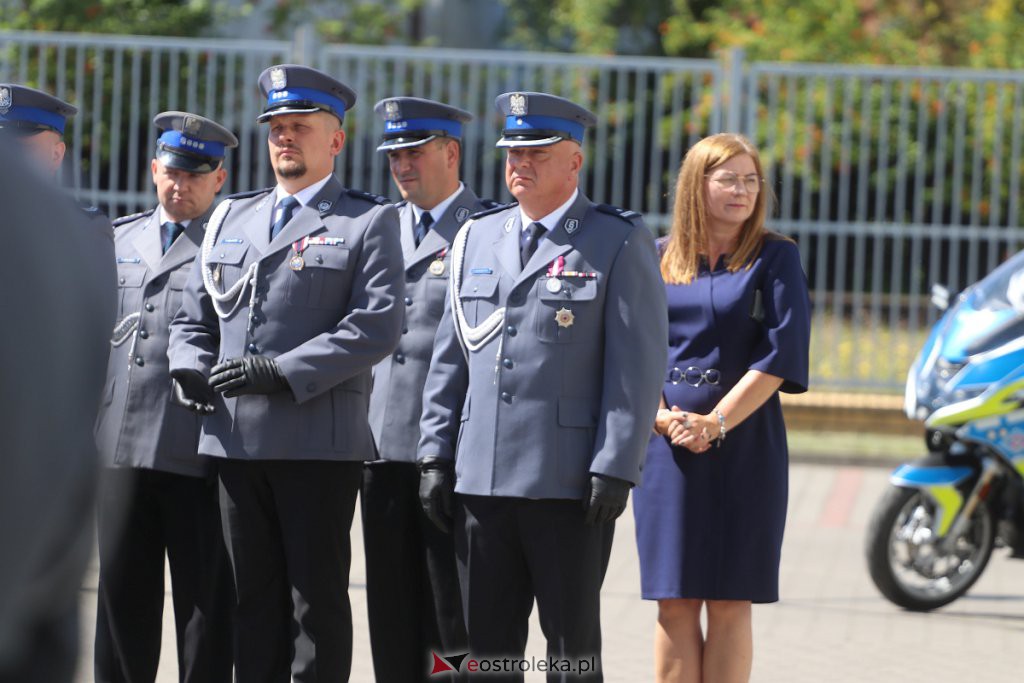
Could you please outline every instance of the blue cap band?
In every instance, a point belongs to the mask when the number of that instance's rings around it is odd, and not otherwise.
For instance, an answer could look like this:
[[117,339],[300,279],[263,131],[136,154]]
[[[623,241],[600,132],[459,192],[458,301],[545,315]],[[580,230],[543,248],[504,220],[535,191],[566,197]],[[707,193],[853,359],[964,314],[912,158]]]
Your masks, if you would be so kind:
[[532,129],[564,132],[577,141],[582,141],[585,128],[583,124],[574,122],[568,119],[557,117],[534,115],[528,115],[518,116],[510,115],[506,117],[505,129],[509,131],[517,130],[528,131]]
[[309,88],[298,87],[268,92],[267,108],[278,107],[296,102],[312,102],[325,105],[340,117],[346,112],[344,101],[334,97],[323,91]]
[[56,113],[35,107],[21,106],[12,106],[6,115],[0,115],[0,120],[4,121],[19,122],[33,122],[53,128],[63,135],[65,127],[66,121],[65,117]]
[[158,138],[158,142],[172,148],[196,155],[221,159],[225,156],[225,148],[224,143],[203,140],[188,136],[177,130],[167,130]]
[[462,138],[462,126],[460,122],[449,119],[437,118],[412,118],[402,120],[385,122],[385,134],[404,132],[411,132],[444,131],[448,136]]

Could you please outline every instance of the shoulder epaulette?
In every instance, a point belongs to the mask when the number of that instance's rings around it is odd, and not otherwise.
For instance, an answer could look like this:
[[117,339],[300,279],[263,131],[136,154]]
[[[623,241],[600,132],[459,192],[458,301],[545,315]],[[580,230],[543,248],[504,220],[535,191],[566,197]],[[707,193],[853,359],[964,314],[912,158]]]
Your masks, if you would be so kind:
[[469,219],[476,219],[499,212],[517,205],[519,203],[515,202],[505,204],[499,203],[492,200],[481,200],[481,203],[486,205],[490,201],[491,206],[481,211],[474,213],[469,216]]
[[156,211],[155,207],[140,212],[120,217],[112,221],[112,226],[116,228],[123,225],[151,215]]
[[484,208],[484,210],[489,210],[495,208],[501,207],[510,206],[510,204],[505,204],[492,199],[480,199],[479,202]]
[[226,199],[241,199],[248,198],[272,191],[273,187],[266,188],[255,190],[240,192],[228,195]]
[[106,218],[106,214],[99,208],[84,200],[78,199],[75,202],[79,209],[83,212],[91,216],[102,217]]
[[637,223],[643,216],[638,212],[606,204],[599,204],[594,208],[603,213],[616,216],[633,223]]
[[351,196],[373,202],[380,205],[390,204],[391,200],[389,198],[371,193],[349,188],[345,191]]

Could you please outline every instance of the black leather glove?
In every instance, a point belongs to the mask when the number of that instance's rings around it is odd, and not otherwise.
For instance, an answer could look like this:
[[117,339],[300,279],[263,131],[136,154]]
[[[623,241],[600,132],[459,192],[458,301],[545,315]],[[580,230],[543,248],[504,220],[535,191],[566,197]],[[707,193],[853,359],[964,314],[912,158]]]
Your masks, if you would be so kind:
[[589,487],[583,502],[586,511],[585,522],[590,525],[601,524],[613,521],[621,515],[625,509],[629,492],[632,483],[615,477],[599,474],[592,474]]
[[229,359],[213,367],[208,385],[214,390],[229,398],[245,394],[269,394],[284,390],[289,386],[285,378],[275,360],[261,355],[255,355],[237,359]]
[[202,415],[214,413],[214,394],[205,377],[198,370],[190,369],[176,369],[170,373],[172,378],[171,403]]
[[419,461],[420,476],[419,491],[420,502],[424,512],[434,525],[446,533],[451,533],[453,517],[454,474],[452,461],[433,456],[428,456]]

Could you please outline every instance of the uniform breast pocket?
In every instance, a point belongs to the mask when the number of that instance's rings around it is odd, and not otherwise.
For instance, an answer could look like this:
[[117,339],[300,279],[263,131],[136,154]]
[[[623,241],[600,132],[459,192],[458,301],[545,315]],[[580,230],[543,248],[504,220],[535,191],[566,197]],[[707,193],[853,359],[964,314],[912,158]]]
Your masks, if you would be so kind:
[[427,273],[421,282],[426,295],[428,313],[432,320],[439,321],[444,311],[444,303],[448,286],[448,278],[444,276],[435,276]]
[[141,305],[142,287],[145,281],[146,267],[142,265],[132,265],[118,264],[118,294],[119,304],[118,321],[125,316],[138,311]]
[[314,308],[335,308],[341,305],[347,294],[347,289],[344,285],[349,273],[350,250],[346,247],[328,246],[310,246],[302,254],[302,267],[296,271],[293,267],[288,290],[288,300],[291,304]]
[[227,291],[241,278],[243,271],[242,265],[248,246],[244,244],[223,244],[216,245],[206,260],[206,266],[212,268],[214,281],[221,292]]
[[165,306],[164,307],[167,315],[168,321],[172,320],[179,310],[181,306],[182,302],[183,291],[188,281],[191,269],[187,267],[179,270],[174,271],[169,274],[166,292]]
[[578,283],[568,279],[556,280],[559,284],[557,288],[548,286],[550,279],[540,279],[536,286],[536,313],[535,322],[536,334],[541,341],[551,343],[567,343],[587,336],[579,330],[595,325],[600,315],[595,309],[598,290],[597,280],[586,280]]
[[477,326],[498,308],[498,275],[475,275],[467,278],[462,282],[459,295],[466,320],[471,326]]

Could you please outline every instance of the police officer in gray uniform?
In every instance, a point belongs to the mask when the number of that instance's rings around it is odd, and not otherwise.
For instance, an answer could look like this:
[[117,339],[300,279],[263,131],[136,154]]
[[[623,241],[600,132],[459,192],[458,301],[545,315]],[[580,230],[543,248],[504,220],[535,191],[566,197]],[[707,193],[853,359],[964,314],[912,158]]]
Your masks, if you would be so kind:
[[97,614],[95,674],[96,681],[154,681],[158,670],[163,617],[165,553],[170,565],[181,681],[230,681],[232,664],[231,619],[233,585],[222,534],[213,461],[197,454],[200,420],[196,413],[171,403],[167,353],[169,323],[181,306],[182,292],[200,247],[215,198],[228,176],[223,166],[226,149],[237,147],[237,138],[220,124],[195,114],[171,111],[158,114],[153,123],[162,131],[150,169],[159,201],[158,207],[114,221],[119,289],[118,323],[114,326],[106,390],[97,425],[97,439],[103,465],[98,510],[100,569]]
[[[624,510],[629,488],[639,481],[641,462],[659,400],[667,337],[666,306],[653,237],[636,213],[593,203],[578,190],[584,129],[596,120],[590,112],[565,99],[541,93],[519,92],[500,95],[496,103],[506,119],[499,147],[507,148],[506,183],[519,204],[477,214],[462,227],[452,247],[450,303],[440,324],[425,390],[420,444],[421,496],[426,514],[446,528],[454,516],[455,542],[471,653],[476,657],[521,657],[526,644],[528,618],[535,598],[550,657],[578,661],[576,672],[552,671],[547,680],[601,680],[599,593],[609,558],[615,519]],[[518,669],[503,680],[522,680]]]
[[401,333],[404,286],[397,210],[384,199],[342,187],[332,170],[345,141],[342,119],[357,97],[351,89],[324,73],[304,66],[280,65],[265,70],[258,80],[267,105],[259,121],[268,123],[270,160],[278,182],[277,187],[231,196],[214,210],[201,252],[185,290],[182,309],[171,324],[170,369],[176,383],[175,400],[207,414],[201,430],[199,452],[218,459],[224,527],[236,585],[237,681],[347,681],[351,667],[352,627],[348,588],[350,557],[349,533],[364,461],[374,459],[374,445],[367,417],[372,367],[394,350]]
[[369,416],[381,459],[368,463],[363,475],[362,514],[366,559],[368,613],[375,674],[378,681],[420,681],[429,677],[432,650],[454,653],[466,650],[466,639],[451,535],[441,532],[426,518],[419,503],[416,459],[423,388],[447,289],[451,241],[466,218],[494,203],[481,201],[459,178],[463,124],[473,117],[467,112],[441,103],[414,97],[397,97],[379,101],[374,109],[385,121],[385,132],[378,150],[387,152],[392,178],[406,201],[398,203],[406,282],[405,315],[401,341],[395,352],[375,367]]

